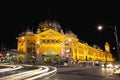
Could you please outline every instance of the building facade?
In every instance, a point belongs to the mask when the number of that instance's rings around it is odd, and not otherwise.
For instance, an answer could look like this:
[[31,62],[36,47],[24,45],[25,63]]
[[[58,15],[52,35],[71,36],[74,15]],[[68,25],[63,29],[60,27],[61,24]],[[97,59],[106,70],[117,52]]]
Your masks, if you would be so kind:
[[71,31],[70,30],[65,33],[63,31],[61,28],[60,24],[56,21],[52,20],[47,20],[40,23],[35,33],[32,33],[34,32],[28,29],[27,30],[26,32],[22,32],[17,38],[18,41],[17,46],[17,50],[19,51],[23,51],[25,54],[25,59],[28,60],[35,59],[35,61],[43,61],[47,62],[63,60],[70,60],[87,61],[97,61],[95,60],[102,61],[113,61],[113,58],[111,53],[110,52],[110,47],[108,43],[106,41],[105,46],[105,50],[100,49],[99,47],[95,45],[93,46],[88,45],[86,42],[83,42],[79,40],[75,34]]

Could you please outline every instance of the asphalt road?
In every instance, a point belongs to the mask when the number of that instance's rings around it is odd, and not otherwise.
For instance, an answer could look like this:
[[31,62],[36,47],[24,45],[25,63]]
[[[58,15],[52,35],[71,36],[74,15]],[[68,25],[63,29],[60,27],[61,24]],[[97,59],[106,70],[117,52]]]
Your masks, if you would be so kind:
[[70,67],[58,68],[58,70],[57,74],[51,77],[52,76],[48,77],[47,77],[41,80],[120,80],[120,76],[113,75],[112,73],[113,71],[109,68],[110,69],[106,68],[94,67],[82,67],[76,66],[78,67]]

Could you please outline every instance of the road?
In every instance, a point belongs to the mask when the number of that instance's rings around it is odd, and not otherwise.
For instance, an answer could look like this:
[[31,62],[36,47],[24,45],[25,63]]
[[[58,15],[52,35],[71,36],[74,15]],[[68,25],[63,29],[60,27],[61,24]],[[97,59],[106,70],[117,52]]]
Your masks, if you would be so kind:
[[[9,67],[10,68],[4,68],[0,69],[1,70],[0,75],[1,76],[0,80],[34,80],[39,78],[40,79],[41,79],[46,76],[53,74],[55,74],[57,70],[57,68],[56,67],[48,66],[44,66],[32,65],[28,65],[22,64],[22,67],[24,68],[20,69],[19,66],[13,67],[12,68],[10,64]],[[27,68],[24,67],[27,66]],[[19,67],[19,71],[18,69]],[[2,64],[1,65],[2,67]]]
[[[37,65],[37,67],[36,67],[32,65],[30,65],[22,64],[23,69],[19,69],[18,66],[14,68],[8,68],[4,69],[4,68],[2,69],[1,67],[0,71],[1,70],[0,74],[1,77],[0,80],[17,80],[15,79],[20,80],[75,80],[73,79],[80,80],[120,80],[120,76],[113,75],[112,72],[113,74],[113,69],[111,68],[102,68],[98,66],[78,66],[80,65],[74,66],[43,66]],[[2,72],[3,73],[5,73],[4,76],[1,76]],[[19,70],[16,70],[17,69]]]
[[120,76],[118,76],[112,75],[113,70],[109,68],[105,68],[95,67],[83,67],[75,66],[77,67],[72,67],[58,68],[58,70],[57,74],[51,77],[47,77],[41,80],[120,80]]

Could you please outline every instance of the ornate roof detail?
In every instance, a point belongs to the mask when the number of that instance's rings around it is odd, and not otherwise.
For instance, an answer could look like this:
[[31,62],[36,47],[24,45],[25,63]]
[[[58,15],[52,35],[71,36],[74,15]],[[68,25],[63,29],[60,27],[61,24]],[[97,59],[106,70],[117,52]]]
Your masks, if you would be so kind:
[[33,35],[34,34],[33,31],[31,31],[28,27],[27,30],[25,33],[25,35]]
[[60,28],[60,33],[63,34],[64,34],[63,30],[61,29]]
[[70,30],[66,32],[66,35],[76,37],[78,36],[76,35],[71,31]]
[[29,35],[33,35],[34,34],[33,31],[31,31],[28,27],[27,30],[19,34],[19,36]]
[[40,28],[38,28],[36,32],[37,34],[41,32]]
[[39,26],[38,27],[43,31],[50,29],[52,29],[56,31],[59,31],[61,28],[60,24],[56,21],[54,20],[47,20],[43,22],[40,22]]

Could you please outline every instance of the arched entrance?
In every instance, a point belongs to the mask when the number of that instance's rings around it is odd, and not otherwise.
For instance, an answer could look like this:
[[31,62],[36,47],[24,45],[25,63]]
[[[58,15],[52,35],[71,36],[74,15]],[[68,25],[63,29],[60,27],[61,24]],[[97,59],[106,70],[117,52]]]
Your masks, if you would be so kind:
[[27,43],[27,55],[26,56],[27,62],[34,62],[35,60],[36,53],[35,50],[35,42],[33,41],[28,40]]
[[53,50],[48,50],[44,52],[42,56],[43,57],[43,61],[49,63],[55,63],[59,61],[59,56],[57,52]]

